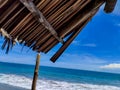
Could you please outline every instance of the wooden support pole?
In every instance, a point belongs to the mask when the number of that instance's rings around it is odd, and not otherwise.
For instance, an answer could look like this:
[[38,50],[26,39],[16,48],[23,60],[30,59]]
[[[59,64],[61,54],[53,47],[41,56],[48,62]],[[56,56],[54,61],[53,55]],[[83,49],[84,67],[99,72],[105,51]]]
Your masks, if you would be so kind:
[[40,60],[40,54],[37,54],[36,62],[36,66],[35,67],[33,80],[32,85],[32,89],[30,90],[36,90],[36,85],[38,77],[39,66]]

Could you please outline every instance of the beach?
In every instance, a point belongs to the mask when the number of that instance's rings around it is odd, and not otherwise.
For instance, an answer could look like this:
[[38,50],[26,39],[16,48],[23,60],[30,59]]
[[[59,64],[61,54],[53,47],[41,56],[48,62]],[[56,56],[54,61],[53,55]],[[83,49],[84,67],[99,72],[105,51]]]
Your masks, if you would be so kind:
[[22,88],[20,87],[16,87],[11,85],[5,84],[0,83],[0,90],[31,90],[29,89]]
[[[41,66],[40,68],[39,77],[37,83],[37,90],[120,90],[120,74],[105,73],[101,72],[97,72],[89,71],[79,70],[69,69],[59,68],[51,67]],[[0,63],[0,83],[3,83],[1,84],[0,85],[0,90],[29,90],[31,89],[32,79],[34,71],[34,66],[30,65],[16,64],[4,63]]]

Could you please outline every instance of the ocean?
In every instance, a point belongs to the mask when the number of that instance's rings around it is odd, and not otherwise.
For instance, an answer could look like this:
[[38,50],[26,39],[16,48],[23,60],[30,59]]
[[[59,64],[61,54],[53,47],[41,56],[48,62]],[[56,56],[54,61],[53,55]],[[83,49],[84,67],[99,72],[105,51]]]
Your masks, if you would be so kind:
[[[39,78],[37,84],[37,90],[120,90],[120,74],[105,73],[101,72],[86,71],[82,70],[67,69],[63,68],[57,68],[53,67],[41,66],[40,69],[39,74]],[[16,64],[8,63],[4,63],[0,62],[0,87],[3,83],[5,85],[3,86],[8,85],[13,87],[26,88],[24,89],[29,90],[31,89],[32,79],[34,71],[34,66],[32,65]]]

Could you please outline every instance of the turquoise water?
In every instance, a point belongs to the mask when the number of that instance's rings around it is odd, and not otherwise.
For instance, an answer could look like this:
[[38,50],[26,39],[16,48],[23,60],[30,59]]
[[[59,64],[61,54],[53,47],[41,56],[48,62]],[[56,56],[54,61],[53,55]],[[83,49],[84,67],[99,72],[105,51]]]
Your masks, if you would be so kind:
[[[101,72],[97,72],[89,71],[80,70],[68,69],[60,68],[50,67],[42,66],[40,67],[39,76],[39,80],[41,80],[45,81],[45,84],[44,82],[43,86],[49,82],[50,84],[51,82],[53,83],[52,85],[60,84],[62,86],[60,86],[62,89],[64,83],[68,83],[65,85],[72,85],[73,87],[74,88],[69,90],[80,90],[81,87],[79,85],[83,85],[89,88],[95,88],[94,85],[101,86],[101,88],[102,88],[102,85],[105,88],[105,86],[109,87],[113,87],[116,89],[108,89],[111,90],[120,90],[120,74],[105,73]],[[0,83],[3,83],[12,85],[10,79],[11,81],[12,77],[16,80],[16,79],[19,80],[24,83],[25,82],[24,88],[26,88],[29,86],[25,86],[26,85],[29,83],[29,80],[32,80],[33,75],[34,71],[34,66],[30,65],[17,64],[5,63],[0,63]],[[2,79],[6,79],[6,82],[1,82]],[[79,89],[74,89],[78,86],[79,86]],[[50,90],[58,90],[56,89],[47,89]],[[83,90],[89,90],[91,89],[82,89]],[[20,83],[18,83],[17,85],[18,87]],[[105,89],[100,89],[101,90],[107,90]],[[100,90],[99,89],[95,89],[96,90]],[[42,88],[42,85],[41,87],[38,88]],[[90,90],[94,90],[94,89],[92,89]],[[94,86],[89,86],[92,85]],[[31,85],[31,81],[30,82]],[[43,81],[39,81],[41,82]],[[46,88],[45,90],[47,90]],[[62,90],[61,88],[60,90]],[[7,81],[8,80],[10,81]],[[7,83],[8,82],[10,83]]]

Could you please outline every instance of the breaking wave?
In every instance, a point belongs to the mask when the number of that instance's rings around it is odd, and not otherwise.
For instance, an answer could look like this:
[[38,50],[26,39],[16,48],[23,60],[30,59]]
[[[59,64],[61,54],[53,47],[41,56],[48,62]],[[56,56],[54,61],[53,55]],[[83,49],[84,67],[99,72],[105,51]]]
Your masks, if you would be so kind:
[[[49,80],[45,79],[40,79],[42,80],[38,80],[37,85],[37,90],[120,90],[120,87],[105,85],[96,85],[90,84],[74,83],[62,81]],[[32,80],[33,79],[23,76],[16,75],[10,74],[0,74],[0,83],[6,84],[19,87],[29,89],[31,88]]]

